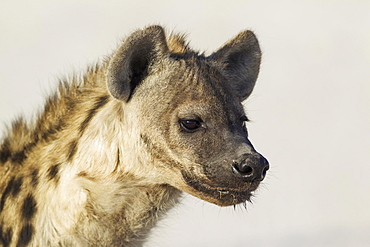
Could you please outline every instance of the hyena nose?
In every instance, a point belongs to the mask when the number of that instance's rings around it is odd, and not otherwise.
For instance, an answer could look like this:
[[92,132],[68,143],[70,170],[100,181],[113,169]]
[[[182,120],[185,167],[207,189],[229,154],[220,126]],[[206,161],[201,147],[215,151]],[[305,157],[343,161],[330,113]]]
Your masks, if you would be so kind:
[[257,153],[253,154],[244,154],[240,159],[236,161],[234,160],[232,165],[232,169],[234,173],[235,174],[239,177],[241,177],[245,182],[261,181],[264,179],[269,168],[269,163],[266,158],[265,158],[261,155]]

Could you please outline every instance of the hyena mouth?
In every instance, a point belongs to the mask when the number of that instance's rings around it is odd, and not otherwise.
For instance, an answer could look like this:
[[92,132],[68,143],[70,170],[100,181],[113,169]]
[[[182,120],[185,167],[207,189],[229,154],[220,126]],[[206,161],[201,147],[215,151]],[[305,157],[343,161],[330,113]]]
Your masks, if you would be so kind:
[[258,188],[259,182],[248,183],[249,186],[238,189],[234,188],[220,188],[214,187],[184,173],[182,173],[185,183],[193,189],[189,193],[199,198],[215,204],[221,206],[230,206],[240,204],[251,200],[249,199],[253,196],[253,192]]

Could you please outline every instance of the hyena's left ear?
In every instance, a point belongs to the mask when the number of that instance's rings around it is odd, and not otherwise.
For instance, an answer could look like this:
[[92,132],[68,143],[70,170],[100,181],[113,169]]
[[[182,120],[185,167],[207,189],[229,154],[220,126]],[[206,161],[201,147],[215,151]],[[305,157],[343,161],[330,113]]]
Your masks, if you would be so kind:
[[261,51],[256,37],[251,31],[247,30],[242,32],[241,32],[234,38],[228,42],[216,52],[208,57],[214,64],[222,69],[230,80],[231,86],[234,91],[241,101],[246,99],[251,94],[258,76],[261,59]]
[[135,89],[140,83],[150,72],[150,68],[163,59],[169,53],[166,41],[165,33],[162,27],[158,26],[150,26],[142,30],[139,30],[133,33],[127,38],[123,42],[114,54],[109,63],[107,74],[107,86],[110,93],[114,98],[127,102],[130,98]]

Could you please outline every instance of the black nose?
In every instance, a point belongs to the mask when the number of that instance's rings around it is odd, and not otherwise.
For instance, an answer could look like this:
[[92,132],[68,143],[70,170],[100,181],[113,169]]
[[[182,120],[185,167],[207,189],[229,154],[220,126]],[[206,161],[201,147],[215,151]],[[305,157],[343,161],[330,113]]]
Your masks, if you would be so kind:
[[257,153],[253,153],[255,154],[245,154],[237,160],[234,160],[232,165],[232,169],[234,173],[235,174],[239,177],[241,177],[245,182],[261,181],[264,179],[269,168],[269,164],[266,158],[265,158],[261,155]]

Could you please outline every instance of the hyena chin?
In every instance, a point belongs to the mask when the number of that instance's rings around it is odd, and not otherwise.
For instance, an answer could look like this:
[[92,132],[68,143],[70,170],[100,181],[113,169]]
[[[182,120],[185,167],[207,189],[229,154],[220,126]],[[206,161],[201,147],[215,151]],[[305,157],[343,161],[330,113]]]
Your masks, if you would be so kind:
[[248,138],[245,122],[248,121],[241,102],[251,94],[259,71],[261,54],[257,39],[251,31],[243,31],[209,56],[197,53],[189,48],[183,35],[172,34],[167,39],[162,26],[151,26],[133,33],[125,39],[114,53],[98,65],[88,70],[83,76],[60,84],[58,92],[47,100],[42,114],[31,124],[19,119],[13,122],[0,145],[0,245],[5,246],[140,246],[160,216],[177,202],[182,191],[220,206],[228,206],[246,202],[264,178],[269,167],[267,160],[255,150]]

